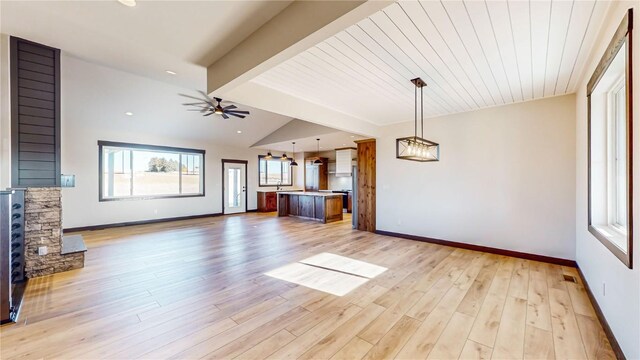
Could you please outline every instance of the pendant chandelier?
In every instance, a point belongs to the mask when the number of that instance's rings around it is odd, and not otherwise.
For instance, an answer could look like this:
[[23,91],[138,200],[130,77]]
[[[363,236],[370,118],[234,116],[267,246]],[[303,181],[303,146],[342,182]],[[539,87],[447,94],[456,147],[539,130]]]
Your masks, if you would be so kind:
[[317,140],[317,156],[318,158],[312,162],[314,166],[319,166],[323,164],[321,160],[320,161],[319,143],[320,139],[318,137]]
[[[420,78],[415,78],[410,81],[415,85],[414,96],[415,103],[414,110],[414,136],[406,137],[396,139],[396,158],[400,159],[423,162],[439,161],[439,144],[426,139],[424,139],[424,126],[423,103],[423,88],[427,84]],[[418,87],[420,90],[420,98],[421,136],[418,138],[418,92]]]
[[295,142],[292,142],[293,147],[292,156],[292,163],[291,161],[290,166],[298,166],[298,164],[295,160]]

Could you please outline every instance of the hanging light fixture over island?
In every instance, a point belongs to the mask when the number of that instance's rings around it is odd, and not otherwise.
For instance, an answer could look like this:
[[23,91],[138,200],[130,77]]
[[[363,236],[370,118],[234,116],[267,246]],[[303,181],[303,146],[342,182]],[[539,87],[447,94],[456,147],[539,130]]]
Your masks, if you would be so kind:
[[[439,144],[424,138],[423,94],[423,88],[427,84],[420,78],[415,78],[410,81],[415,85],[414,98],[415,102],[414,131],[414,136],[400,138],[396,139],[396,158],[421,162],[439,161]],[[421,131],[421,136],[417,137],[418,131],[418,125],[417,121],[418,117],[418,96],[417,91],[419,87],[420,91],[420,103],[421,123],[420,127]]]

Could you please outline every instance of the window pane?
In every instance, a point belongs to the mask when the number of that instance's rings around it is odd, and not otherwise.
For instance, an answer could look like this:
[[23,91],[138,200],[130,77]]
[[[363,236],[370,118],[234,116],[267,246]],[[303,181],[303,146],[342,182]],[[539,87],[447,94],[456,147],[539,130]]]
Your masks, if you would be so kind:
[[290,174],[289,169],[290,171],[290,162],[288,161],[283,161],[285,162],[281,162],[282,172],[282,184],[291,184]]
[[228,207],[238,207],[239,205],[241,192],[240,183],[240,169],[234,168],[228,170],[228,180],[229,184],[228,199]]
[[626,145],[627,147],[626,130],[626,87],[622,86],[614,95],[615,131],[615,190],[615,221],[617,225],[624,227],[627,225],[627,167],[626,169],[627,158]]
[[176,195],[180,193],[179,184],[179,154],[163,152],[135,150],[133,153],[133,196],[158,195]]
[[263,159],[264,158],[259,158],[259,184],[262,185],[266,185],[266,166],[267,160]]
[[267,184],[273,185],[277,185],[281,183],[282,179],[281,178],[281,162],[278,158],[278,160],[267,160]]
[[182,154],[182,194],[197,194],[202,193],[201,188],[201,180],[200,171],[201,167],[202,156],[197,154]]
[[130,151],[116,148],[103,148],[103,172],[102,176],[103,182],[103,197],[108,198],[126,196],[130,196],[131,184],[131,172]]

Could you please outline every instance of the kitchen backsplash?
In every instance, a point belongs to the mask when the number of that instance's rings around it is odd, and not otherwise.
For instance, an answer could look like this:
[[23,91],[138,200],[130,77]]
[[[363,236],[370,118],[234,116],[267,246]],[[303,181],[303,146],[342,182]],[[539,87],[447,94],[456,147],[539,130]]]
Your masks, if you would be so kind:
[[352,177],[350,176],[336,176],[333,174],[329,174],[328,179],[329,183],[328,185],[330,190],[352,190]]

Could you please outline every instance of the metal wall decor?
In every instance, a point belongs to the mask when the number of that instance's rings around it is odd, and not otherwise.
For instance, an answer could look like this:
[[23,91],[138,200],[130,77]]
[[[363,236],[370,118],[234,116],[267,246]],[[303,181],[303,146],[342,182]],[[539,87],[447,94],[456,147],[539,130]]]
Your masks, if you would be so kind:
[[[424,138],[423,94],[423,87],[427,85],[420,77],[410,80],[415,86],[414,96],[415,104],[414,131],[415,135],[396,139],[396,158],[400,159],[423,162],[439,161],[439,144]],[[420,127],[421,133],[420,137],[417,136],[418,132],[418,87],[420,90],[420,109],[421,123]]]

